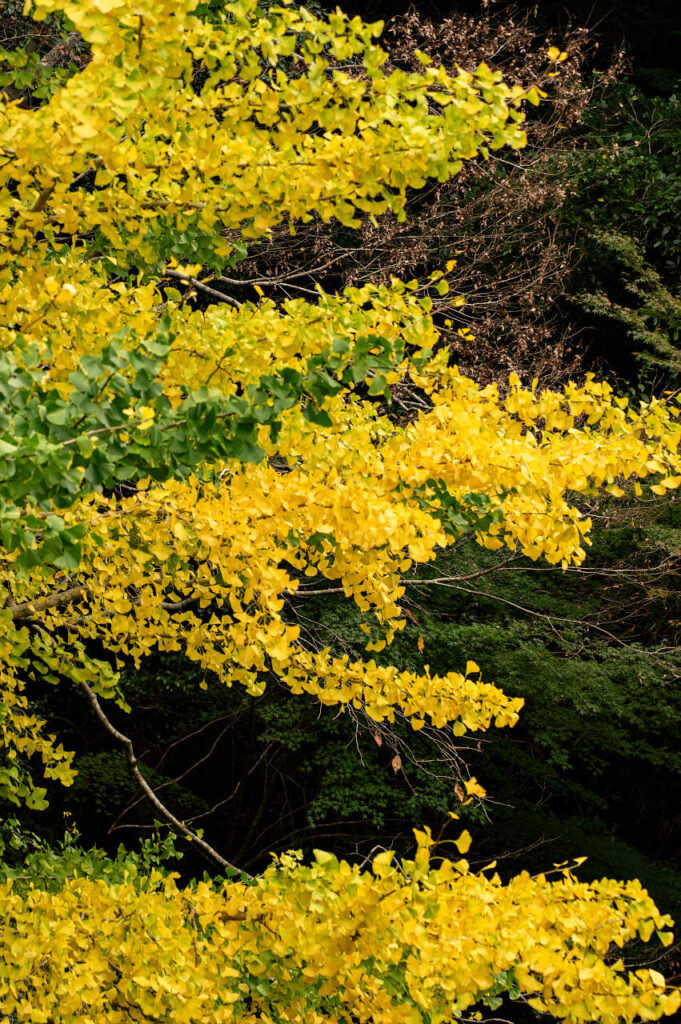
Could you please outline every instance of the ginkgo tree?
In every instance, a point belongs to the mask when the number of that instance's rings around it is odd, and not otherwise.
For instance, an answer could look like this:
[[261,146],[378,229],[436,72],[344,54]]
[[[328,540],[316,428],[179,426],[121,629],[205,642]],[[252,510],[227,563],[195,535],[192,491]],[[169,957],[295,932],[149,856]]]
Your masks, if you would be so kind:
[[[680,482],[678,405],[655,400],[635,410],[594,378],[552,393],[512,378],[504,388],[478,386],[452,366],[440,339],[432,295],[447,294],[446,269],[427,280],[317,294],[309,300],[239,302],[222,291],[220,275],[277,224],[336,218],[349,228],[389,210],[403,218],[406,192],[433,178],[444,180],[491,148],[523,146],[522,104],[539,96],[506,85],[485,66],[451,75],[422,56],[422,73],[386,72],[375,26],[337,12],[323,19],[286,3],[263,10],[252,0],[212,6],[207,19],[193,0],[37,0],[26,5],[37,20],[59,11],[90,48],[89,60],[37,106],[5,94],[0,115],[0,557],[1,796],[37,808],[46,800],[39,774],[70,784],[73,760],[33,710],[31,684],[36,677],[82,690],[83,702],[126,749],[130,769],[158,813],[218,861],[227,879],[183,885],[166,872],[115,880],[78,874],[53,887],[10,879],[0,886],[0,1011],[22,1021],[374,1021],[389,1024],[439,1024],[479,1004],[495,1007],[506,993],[566,1021],[655,1019],[678,1010],[681,997],[655,969],[627,970],[617,950],[632,938],[670,940],[669,924],[637,881],[582,883],[565,867],[552,879],[522,874],[503,884],[493,866],[476,874],[465,860],[433,859],[431,833],[417,830],[413,861],[381,853],[366,870],[319,851],[310,865],[294,854],[281,856],[260,876],[250,879],[167,809],[152,790],[129,739],[110,721],[110,702],[126,707],[118,673],[156,651],[179,652],[202,667],[206,686],[239,686],[257,696],[270,676],[324,704],[358,708],[376,722],[404,715],[418,731],[426,722],[461,733],[514,724],[523,704],[481,678],[474,662],[442,676],[401,671],[372,659],[402,626],[403,575],[471,530],[488,549],[507,547],[563,566],[584,559],[590,525],[573,498],[603,488],[617,495],[624,479],[662,494]],[[286,614],[287,601],[321,580],[334,581],[361,610],[368,656],[360,662],[309,648]],[[423,412],[411,419],[392,415],[391,397],[398,384],[419,392]],[[453,842],[464,855],[471,840],[465,831]]]

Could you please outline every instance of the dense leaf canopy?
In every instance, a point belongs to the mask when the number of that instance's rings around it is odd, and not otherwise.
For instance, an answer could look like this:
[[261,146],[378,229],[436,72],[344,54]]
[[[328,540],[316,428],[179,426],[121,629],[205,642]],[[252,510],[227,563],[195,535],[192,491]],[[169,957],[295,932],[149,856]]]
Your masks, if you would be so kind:
[[[119,669],[156,651],[181,651],[205,671],[207,686],[240,685],[257,696],[269,674],[326,704],[362,708],[375,722],[406,715],[414,728],[452,726],[456,734],[515,723],[523,701],[480,679],[476,663],[442,675],[401,671],[371,660],[403,625],[401,577],[470,530],[490,550],[507,546],[559,566],[582,562],[590,526],[574,499],[603,487],[616,496],[632,476],[660,494],[680,483],[678,406],[656,400],[635,409],[594,378],[553,393],[511,378],[506,388],[480,387],[449,364],[429,293],[447,294],[446,276],[314,295],[311,300],[201,303],[206,287],[218,298],[220,271],[277,225],[321,217],[354,226],[360,214],[403,213],[407,189],[448,177],[491,148],[523,146],[520,105],[538,94],[507,87],[485,66],[452,76],[423,57],[422,73],[385,72],[375,27],[337,13],[324,20],[289,6],[268,9],[240,0],[204,22],[193,0],[37,0],[35,17],[62,10],[91,49],[89,62],[35,110],[9,100],[0,114],[0,455],[0,575],[8,597],[0,612],[1,794],[14,802],[44,803],[31,763],[42,757],[46,776],[71,781],[71,759],[32,711],[31,678],[79,686],[104,718],[99,698],[117,697]],[[500,992],[520,993],[560,1018],[612,1022],[673,1013],[681,1001],[654,969],[630,973],[607,950],[657,930],[668,943],[667,923],[637,883],[580,884],[567,869],[554,881],[521,875],[506,884],[459,861],[429,862],[430,835],[422,831],[415,860],[399,865],[383,854],[365,871],[320,853],[311,867],[284,856],[259,878],[180,889],[172,878],[66,879],[57,891],[5,883],[0,944],[0,1010],[24,1020],[280,1020],[443,1021],[481,1000],[493,1006]],[[327,582],[337,583],[362,612],[369,656],[360,662],[309,648],[286,612],[288,601]],[[400,383],[421,395],[423,411],[414,418],[392,415],[392,389]],[[187,265],[174,255],[185,234],[202,239],[201,263]],[[465,831],[455,842],[464,854],[470,839]]]

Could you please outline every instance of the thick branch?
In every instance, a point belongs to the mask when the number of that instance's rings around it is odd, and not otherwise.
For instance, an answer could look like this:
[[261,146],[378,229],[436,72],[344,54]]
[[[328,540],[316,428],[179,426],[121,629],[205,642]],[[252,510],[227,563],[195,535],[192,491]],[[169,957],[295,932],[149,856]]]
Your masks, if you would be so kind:
[[[39,600],[17,604],[10,595],[7,602],[15,622],[32,620],[37,614],[50,608],[61,608],[76,601],[88,593],[88,587],[83,585],[72,587],[66,590],[57,592]],[[161,601],[161,606],[164,610],[174,613],[180,612],[190,607],[199,600],[199,596],[190,596],[178,601]],[[132,605],[137,602],[133,598]]]
[[195,844],[214,861],[224,868],[231,872],[239,873],[241,871],[224,858],[209,844],[189,828],[179,819],[162,803],[141,773],[138,764],[131,739],[119,731],[108,718],[103,710],[95,693],[87,683],[81,680],[79,684],[87,696],[97,717],[106,730],[125,748],[128,763],[131,773],[153,807],[177,832]]
[[53,607],[61,607],[69,604],[77,600],[87,592],[87,586],[76,586],[64,591],[57,592],[45,598],[39,600],[17,604],[10,598],[8,602],[15,622],[25,620],[32,619],[37,613]]

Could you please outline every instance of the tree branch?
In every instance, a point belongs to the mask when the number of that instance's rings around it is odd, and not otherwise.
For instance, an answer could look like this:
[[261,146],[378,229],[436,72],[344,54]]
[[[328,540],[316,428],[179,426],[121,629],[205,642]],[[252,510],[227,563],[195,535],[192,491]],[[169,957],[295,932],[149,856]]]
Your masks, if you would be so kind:
[[226,302],[238,308],[242,305],[239,301],[215,289],[211,288],[196,278],[168,268],[163,269],[163,275],[176,278],[201,290],[207,294],[222,301]]
[[9,597],[8,604],[11,610],[15,622],[32,619],[36,613],[40,612],[53,607],[61,607],[75,601],[86,593],[88,588],[84,586],[75,586],[67,590],[58,592],[40,600],[17,604]]
[[[14,622],[31,620],[38,613],[54,607],[60,608],[76,601],[81,597],[87,595],[89,588],[84,585],[79,585],[38,600],[17,604],[9,593],[6,605],[11,609]],[[162,601],[160,605],[163,609],[172,613],[177,613],[185,610],[200,601],[198,596],[189,596],[178,601]],[[132,599],[131,604],[139,603]]]
[[220,855],[213,847],[176,817],[159,799],[140,771],[131,739],[119,731],[108,718],[103,710],[95,693],[85,681],[81,680],[79,684],[87,696],[97,717],[106,730],[125,748],[128,763],[131,773],[151,804],[174,829],[197,846],[214,861],[229,871],[239,874],[241,870]]

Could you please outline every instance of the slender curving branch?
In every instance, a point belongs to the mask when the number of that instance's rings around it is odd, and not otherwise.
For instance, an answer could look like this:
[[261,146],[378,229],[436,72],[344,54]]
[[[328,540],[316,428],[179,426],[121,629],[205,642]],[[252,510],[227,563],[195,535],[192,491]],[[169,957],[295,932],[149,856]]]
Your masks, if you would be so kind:
[[97,717],[106,730],[125,748],[128,763],[131,773],[151,804],[170,825],[180,834],[191,841],[213,860],[228,871],[240,874],[241,870],[221,856],[214,848],[173,814],[161,801],[141,773],[131,739],[118,730],[105,714],[95,693],[85,681],[81,680],[79,684],[88,698]]

